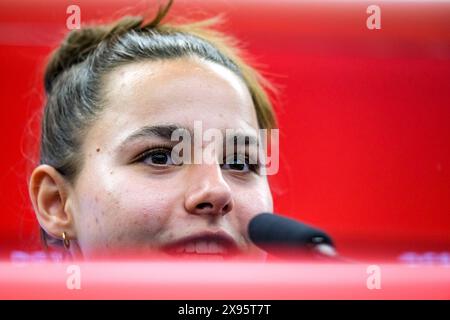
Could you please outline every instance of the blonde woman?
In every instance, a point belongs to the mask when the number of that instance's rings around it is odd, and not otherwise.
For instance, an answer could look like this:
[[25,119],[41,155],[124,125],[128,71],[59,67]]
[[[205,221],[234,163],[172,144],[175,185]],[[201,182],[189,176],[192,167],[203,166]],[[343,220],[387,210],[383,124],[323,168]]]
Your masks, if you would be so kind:
[[88,259],[130,255],[140,256],[150,253],[163,257],[235,259],[244,258],[264,259],[264,253],[250,242],[247,232],[248,221],[256,214],[273,210],[272,196],[266,176],[259,172],[258,164],[250,164],[245,152],[250,146],[237,146],[223,153],[223,158],[197,164],[175,163],[170,155],[175,143],[170,137],[175,130],[191,132],[196,121],[201,123],[204,130],[213,129],[224,132],[228,129],[235,129],[249,137],[256,137],[259,129],[275,128],[275,117],[260,75],[242,60],[227,36],[211,29],[212,21],[180,25],[163,24],[162,20],[170,8],[171,0],[149,23],[141,17],[125,17],[111,24],[86,27],[71,32],[51,56],[45,74],[46,101],[42,122],[40,165],[33,170],[29,185],[30,195],[46,246],[59,246],[73,257]]

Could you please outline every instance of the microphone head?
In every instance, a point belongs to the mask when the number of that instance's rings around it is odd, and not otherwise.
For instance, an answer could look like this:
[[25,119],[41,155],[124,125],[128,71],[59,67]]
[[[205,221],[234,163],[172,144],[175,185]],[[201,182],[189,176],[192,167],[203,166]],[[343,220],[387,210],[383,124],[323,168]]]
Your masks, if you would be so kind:
[[248,231],[250,239],[259,247],[267,252],[276,254],[281,252],[294,254],[300,251],[310,250],[322,246],[333,246],[333,241],[324,231],[292,219],[275,214],[269,213],[261,213],[254,217],[250,222],[248,226]]

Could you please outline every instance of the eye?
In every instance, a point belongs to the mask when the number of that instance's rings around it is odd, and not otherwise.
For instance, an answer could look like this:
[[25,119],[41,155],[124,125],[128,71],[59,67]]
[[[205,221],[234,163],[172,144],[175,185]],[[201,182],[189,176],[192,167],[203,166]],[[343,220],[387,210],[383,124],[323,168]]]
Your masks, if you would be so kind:
[[259,170],[259,165],[257,164],[250,164],[247,156],[246,156],[235,154],[225,160],[223,164],[221,165],[222,169],[226,170],[230,170],[242,173],[247,173],[251,171],[257,173]]
[[154,148],[146,151],[137,157],[135,161],[151,166],[162,167],[175,165],[172,159],[171,154],[172,150],[167,148],[163,148],[159,147],[160,148]]

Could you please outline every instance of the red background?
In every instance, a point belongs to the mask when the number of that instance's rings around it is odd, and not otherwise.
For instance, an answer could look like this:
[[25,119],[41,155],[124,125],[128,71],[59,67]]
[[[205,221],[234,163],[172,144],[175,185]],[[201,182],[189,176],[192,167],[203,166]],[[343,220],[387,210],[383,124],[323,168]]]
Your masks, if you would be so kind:
[[[450,241],[450,3],[404,2],[380,2],[382,30],[366,29],[367,7],[374,2],[226,1],[208,1],[176,0],[169,18],[177,17],[206,18],[218,13],[225,13],[228,22],[221,29],[233,34],[243,42],[255,61],[281,90],[276,105],[280,128],[281,167],[278,175],[271,178],[276,211],[321,227],[330,233],[343,253],[351,254],[362,250],[372,256],[382,253],[394,257],[405,251],[449,251]],[[71,4],[80,5],[82,22],[120,16],[128,12],[139,12],[146,4],[141,1],[49,1],[41,2],[17,0],[0,2],[0,92],[2,99],[0,111],[1,134],[0,187],[0,254],[12,249],[33,250],[39,248],[36,236],[37,225],[29,203],[27,188],[27,176],[37,147],[38,131],[38,115],[42,102],[42,73],[46,56],[66,32],[66,7]],[[155,1],[147,1],[150,8],[156,9]]]

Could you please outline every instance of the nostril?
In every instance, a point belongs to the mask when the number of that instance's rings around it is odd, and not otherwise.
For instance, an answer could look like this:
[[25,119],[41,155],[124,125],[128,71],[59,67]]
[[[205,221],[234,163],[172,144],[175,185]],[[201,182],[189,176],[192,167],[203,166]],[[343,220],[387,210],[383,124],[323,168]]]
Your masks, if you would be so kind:
[[207,202],[204,202],[197,205],[198,210],[199,209],[212,208],[213,208],[213,205],[212,204]]

